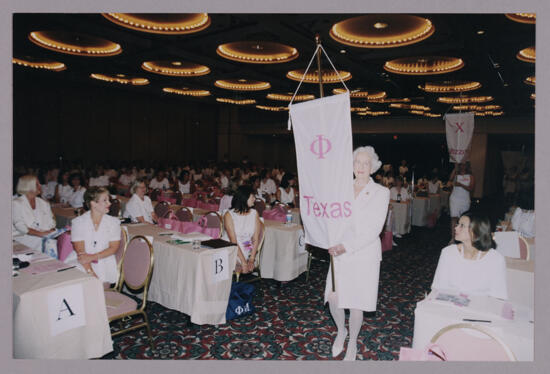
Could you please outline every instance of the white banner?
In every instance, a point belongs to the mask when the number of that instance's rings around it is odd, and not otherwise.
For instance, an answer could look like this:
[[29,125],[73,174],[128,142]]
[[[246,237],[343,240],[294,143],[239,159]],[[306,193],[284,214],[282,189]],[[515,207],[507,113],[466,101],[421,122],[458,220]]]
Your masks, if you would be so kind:
[[474,113],[470,112],[466,113],[445,114],[446,134],[447,142],[450,159],[450,162],[457,163],[468,161],[470,153],[471,141],[474,130]]
[[86,319],[84,305],[83,289],[82,284],[76,284],[55,289],[48,293],[48,312],[51,336],[56,336],[66,331],[86,325]]
[[352,137],[349,93],[345,93],[292,105],[290,109],[290,118],[294,131],[300,192],[300,208],[302,221],[304,225],[306,242],[317,247],[327,248],[340,243],[346,238],[354,235],[352,216],[353,181]]

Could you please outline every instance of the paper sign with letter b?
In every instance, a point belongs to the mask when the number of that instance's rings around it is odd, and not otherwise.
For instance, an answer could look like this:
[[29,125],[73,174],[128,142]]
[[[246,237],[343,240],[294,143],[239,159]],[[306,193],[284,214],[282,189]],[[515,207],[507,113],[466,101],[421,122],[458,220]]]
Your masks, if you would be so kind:
[[211,256],[212,260],[213,278],[212,277],[213,283],[223,281],[229,279],[229,265],[227,249],[222,251]]
[[81,283],[52,290],[48,294],[48,313],[50,328],[50,332],[51,336],[55,336],[69,330],[83,326],[86,324],[83,293],[83,289]]

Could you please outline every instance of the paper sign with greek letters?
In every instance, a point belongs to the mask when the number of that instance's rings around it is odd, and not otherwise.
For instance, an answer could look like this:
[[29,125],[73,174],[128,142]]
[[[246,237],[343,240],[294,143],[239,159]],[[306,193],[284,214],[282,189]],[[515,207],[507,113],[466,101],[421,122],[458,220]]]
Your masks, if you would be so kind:
[[457,163],[468,161],[471,147],[471,141],[474,130],[474,113],[469,112],[465,113],[445,114],[446,133],[450,162]]
[[84,305],[83,290],[82,283],[68,286],[55,289],[48,293],[48,313],[51,336],[55,336],[69,330],[86,325],[86,319]]
[[324,249],[343,242],[344,239],[354,235],[352,216],[353,188],[353,166],[351,121],[349,92],[296,104],[290,105],[290,118],[293,128],[296,150],[298,174],[300,185],[300,211],[305,230],[305,242]]
[[223,281],[229,279],[229,266],[228,255],[227,250],[223,250],[223,251],[216,253],[211,256],[212,260],[211,264],[213,272],[213,277],[212,279],[213,283]]

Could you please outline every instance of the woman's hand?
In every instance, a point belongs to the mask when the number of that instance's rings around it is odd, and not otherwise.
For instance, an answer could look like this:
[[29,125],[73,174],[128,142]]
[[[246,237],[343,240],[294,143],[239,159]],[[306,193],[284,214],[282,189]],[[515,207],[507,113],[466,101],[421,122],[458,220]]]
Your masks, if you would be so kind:
[[85,265],[91,263],[96,260],[98,260],[98,255],[96,254],[91,254],[83,253],[77,255],[78,262],[83,265]]
[[248,261],[247,263],[248,265],[248,267],[250,270],[251,273],[254,269],[255,265],[255,258],[251,256]]
[[328,250],[329,254],[330,254],[333,256],[338,256],[346,252],[346,251],[345,247],[341,244],[338,244],[338,245],[331,247]]

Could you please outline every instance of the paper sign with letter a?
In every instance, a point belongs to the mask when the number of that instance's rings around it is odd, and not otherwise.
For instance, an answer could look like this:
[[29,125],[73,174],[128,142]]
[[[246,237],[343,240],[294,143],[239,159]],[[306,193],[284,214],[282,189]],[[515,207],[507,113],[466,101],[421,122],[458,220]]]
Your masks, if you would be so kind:
[[214,283],[222,281],[229,279],[229,267],[228,254],[226,250],[224,250],[211,256],[212,260],[213,277],[212,281]]
[[50,332],[51,336],[55,336],[72,329],[80,327],[85,325],[86,321],[84,306],[83,289],[81,283],[69,286],[63,287],[53,290],[48,293],[48,313],[50,328]]

